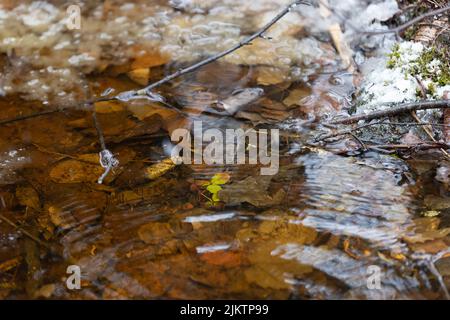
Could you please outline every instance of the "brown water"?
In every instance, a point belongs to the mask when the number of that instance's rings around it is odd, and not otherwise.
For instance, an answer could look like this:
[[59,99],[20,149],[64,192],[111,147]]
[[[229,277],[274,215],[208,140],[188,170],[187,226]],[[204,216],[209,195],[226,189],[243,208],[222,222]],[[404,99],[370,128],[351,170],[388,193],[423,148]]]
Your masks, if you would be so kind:
[[[251,64],[232,60],[217,62],[159,89],[167,104],[184,111],[184,116],[155,102],[134,101],[97,104],[96,108],[108,148],[118,156],[120,164],[101,186],[95,182],[103,170],[98,164],[99,145],[90,110],[73,109],[0,126],[0,297],[6,299],[27,298],[128,299],[144,298],[229,299],[379,299],[445,299],[449,280],[448,247],[450,243],[448,185],[435,179],[439,153],[431,152],[403,159],[374,152],[351,156],[355,142],[348,140],[324,147],[313,145],[310,139],[318,134],[317,122],[323,117],[345,111],[349,106],[356,81],[351,74],[341,71],[337,54],[325,41],[319,43],[325,53],[315,62],[291,61],[289,68],[298,68],[310,76],[295,77],[279,65],[255,58]],[[255,115],[259,115],[257,128],[282,128],[279,174],[267,179],[259,175],[259,167],[254,165],[178,165],[154,180],[148,180],[147,171],[166,158],[169,133],[180,127],[188,127],[193,120],[200,120],[215,128],[248,128],[254,126]],[[74,78],[96,95],[111,87],[118,92],[142,87],[123,72],[130,70],[132,61],[115,65],[112,61],[102,70],[89,70]],[[51,93],[61,87],[51,87],[48,97],[39,101],[18,90],[0,99],[1,120],[44,110],[61,101]],[[248,106],[246,118],[216,116],[202,111],[240,89],[262,87],[266,94]],[[231,202],[210,205],[201,186],[217,173],[228,173],[232,179],[226,185],[239,187]],[[156,63],[158,54],[148,56],[153,64],[148,81],[152,82],[188,63],[179,57]],[[207,20],[229,22],[233,0],[214,5],[198,16],[211,14]],[[77,264],[82,270],[82,289],[69,291],[66,287],[66,267]],[[175,11],[163,2],[155,11],[179,19],[196,16],[192,11]],[[369,290],[368,281],[373,265],[381,270],[381,288]],[[236,21],[236,26],[220,25],[216,34],[238,28],[243,35],[255,29]],[[283,3],[262,0],[260,11],[272,13]],[[263,202],[260,196],[274,197],[281,189],[283,193],[282,201]],[[312,36],[299,32],[285,36],[297,41]],[[26,68],[37,68],[24,52]],[[169,34],[163,35],[162,46],[172,41]],[[277,61],[290,57],[293,52],[287,51]],[[4,55],[5,63],[16,58]],[[214,7],[223,14],[212,15]],[[247,185],[250,176],[257,183]],[[120,5],[111,4],[113,12]]]

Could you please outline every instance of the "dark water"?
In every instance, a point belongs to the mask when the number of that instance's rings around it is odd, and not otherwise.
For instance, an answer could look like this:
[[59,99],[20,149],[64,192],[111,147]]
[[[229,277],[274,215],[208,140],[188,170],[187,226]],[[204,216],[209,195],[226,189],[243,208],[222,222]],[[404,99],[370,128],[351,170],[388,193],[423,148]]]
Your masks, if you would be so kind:
[[[0,283],[0,298],[32,298],[130,299],[137,298],[347,299],[409,299],[445,299],[448,284],[449,204],[446,184],[435,180],[436,169],[440,164],[433,152],[409,159],[371,152],[355,156],[347,155],[354,143],[348,140],[326,147],[311,144],[311,138],[319,134],[315,125],[322,117],[346,111],[354,91],[353,76],[340,70],[337,61],[321,67],[302,79],[288,78],[275,81],[277,73],[266,66],[217,62],[161,88],[159,92],[166,100],[166,105],[145,101],[103,103],[96,106],[108,149],[118,156],[120,164],[101,186],[95,182],[103,170],[98,163],[99,142],[93,123],[91,110],[73,109],[0,126]],[[193,120],[201,120],[211,128],[249,128],[255,126],[255,115],[262,116],[255,128],[281,128],[280,168],[278,174],[263,181],[257,165],[175,165],[155,179],[149,179],[148,172],[167,157],[168,137],[174,128],[189,127]],[[111,87],[118,92],[141,87],[115,66],[89,72],[83,82],[95,96]],[[263,87],[264,95],[251,103],[243,117],[224,117],[205,112],[206,108],[229,97],[238,89]],[[226,173],[232,178],[226,185],[240,187],[233,203],[210,204],[202,185],[217,173]],[[1,98],[2,120],[40,111],[49,107],[36,100],[26,100],[19,91]],[[149,82],[154,81],[186,64],[170,59],[151,68]],[[66,285],[66,267],[77,264],[82,272],[81,290],[67,290]],[[380,287],[371,288],[373,269],[381,272]],[[273,199],[280,190],[284,191],[282,201],[261,202],[261,194]],[[255,179],[258,189],[247,187],[248,177]],[[130,62],[119,65],[128,71]],[[185,114],[174,111],[173,106]]]

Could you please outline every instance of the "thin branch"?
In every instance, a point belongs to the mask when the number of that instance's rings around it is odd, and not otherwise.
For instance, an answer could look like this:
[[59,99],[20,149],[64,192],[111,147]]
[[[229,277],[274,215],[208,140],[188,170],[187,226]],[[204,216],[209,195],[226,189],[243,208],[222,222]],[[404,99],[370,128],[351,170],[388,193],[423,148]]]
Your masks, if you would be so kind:
[[430,11],[411,20],[395,28],[386,30],[361,31],[361,30],[350,22],[344,17],[337,12],[322,0],[318,0],[322,5],[336,16],[343,21],[345,21],[348,26],[358,33],[366,35],[377,35],[393,33],[398,34],[404,30],[417,23],[429,17],[435,16],[450,10],[450,5],[436,10]]
[[[310,5],[308,1],[296,0],[285,8],[268,23],[255,33],[241,41],[236,45],[222,52],[216,54],[191,66],[179,70],[152,84],[142,89],[123,92],[113,96],[105,96],[78,103],[70,107],[87,105],[92,105],[95,103],[115,100],[124,101],[141,96],[145,96],[152,99],[156,97],[151,91],[152,89],[170,81],[185,74],[190,73],[231,53],[246,45],[248,45],[257,38],[265,38],[264,33],[287,14],[297,6],[301,4]],[[62,111],[69,108],[69,107],[66,107],[18,117],[13,119],[0,120],[0,125],[10,124],[15,122],[51,114]],[[165,104],[164,101],[154,100],[163,104],[167,107],[172,107]],[[175,108],[178,112],[182,112]]]
[[332,138],[336,137],[350,134],[362,129],[373,126],[380,125],[403,126],[429,126],[450,127],[450,125],[441,124],[435,123],[426,123],[404,122],[393,122],[379,121],[381,122],[370,123],[362,125],[359,126],[354,128],[338,131],[334,133],[329,134],[315,138],[315,142],[318,142],[326,140]]
[[331,124],[349,124],[356,123],[362,120],[367,121],[382,118],[399,114],[416,110],[438,109],[443,108],[450,108],[450,100],[430,100],[414,102],[410,103],[400,104],[386,110],[378,111],[372,112],[374,113],[356,115],[346,118],[336,120],[331,122]]
[[389,33],[393,33],[398,34],[404,30],[421,21],[429,17],[435,16],[450,10],[450,5],[445,7],[425,13],[395,28],[387,30],[383,30],[365,31],[361,34],[376,35],[385,34]]
[[388,149],[394,149],[401,150],[399,149],[405,150],[403,149],[410,150],[408,149],[419,150],[424,150],[440,148],[444,148],[448,149],[450,147],[449,145],[445,143],[435,142],[423,142],[425,143],[409,144],[385,144],[369,145],[368,147],[369,149],[375,147],[375,148]]
[[305,1],[301,1],[297,0],[289,5],[272,19],[272,20],[255,33],[249,36],[234,46],[222,52],[216,54],[208,58],[186,68],[179,70],[152,84],[151,84],[144,88],[136,91],[136,95],[148,95],[151,91],[154,88],[170,81],[185,74],[193,72],[201,67],[211,63],[237,50],[246,45],[248,45],[257,38],[263,38],[263,34],[270,28],[287,14],[295,7],[301,4],[309,5],[309,3]]
[[47,248],[47,249],[51,249],[49,245],[46,243],[45,243],[38,238],[15,223],[2,214],[0,214],[0,219],[14,228],[18,230],[31,239],[40,245]]
[[11,119],[0,120],[0,125],[4,125],[12,123],[29,119],[46,115],[49,115],[58,112],[62,111],[62,109],[53,109],[55,110],[50,110],[32,114],[20,116],[15,118]]

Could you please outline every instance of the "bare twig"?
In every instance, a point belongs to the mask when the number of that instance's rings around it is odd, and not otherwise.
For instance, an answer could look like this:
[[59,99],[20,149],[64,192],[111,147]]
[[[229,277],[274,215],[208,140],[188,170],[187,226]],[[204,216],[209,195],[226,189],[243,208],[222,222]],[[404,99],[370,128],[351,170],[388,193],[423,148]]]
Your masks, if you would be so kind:
[[28,237],[36,242],[42,246],[47,247],[45,248],[50,248],[48,244],[43,242],[35,236],[29,232],[22,228],[12,221],[6,217],[2,214],[0,214],[0,219],[14,228],[18,230]]
[[[432,132],[432,128],[429,126],[422,126],[422,128],[424,131],[433,142],[437,142]],[[421,124],[422,122],[417,115],[415,111],[411,111],[411,115],[418,124]],[[442,147],[440,150],[447,159],[449,159],[450,157],[448,153]]]
[[[141,96],[145,96],[153,100],[161,103],[167,107],[172,107],[167,105],[162,101],[158,100],[154,93],[150,91],[155,88],[185,74],[190,73],[231,53],[246,45],[248,45],[257,38],[265,38],[264,33],[287,14],[295,7],[301,4],[310,5],[308,1],[296,0],[289,5],[284,9],[269,22],[255,33],[249,36],[234,46],[222,52],[216,54],[191,66],[181,69],[150,85],[139,90],[134,90],[123,92],[113,96],[104,96],[74,104],[71,108],[77,106],[92,105],[95,103],[115,100],[124,101],[134,98],[138,98]],[[70,106],[19,117],[12,119],[1,120],[0,125],[8,124],[24,120],[47,115],[62,111],[69,108]]]
[[154,88],[170,81],[185,74],[193,72],[201,67],[211,63],[237,50],[246,45],[248,45],[257,38],[263,38],[264,33],[287,14],[296,6],[302,4],[309,4],[308,2],[296,0],[285,8],[278,14],[269,22],[259,30],[255,33],[249,36],[234,46],[222,52],[216,54],[208,58],[186,68],[177,71],[154,83],[149,85],[146,87],[135,92],[136,95],[149,95]]
[[324,1],[323,0],[319,0],[319,3],[331,12],[336,16],[343,21],[345,21],[348,26],[358,33],[366,35],[377,35],[393,33],[397,35],[404,30],[412,26],[429,17],[432,17],[443,13],[450,10],[450,5],[436,10],[430,11],[415,18],[395,28],[384,30],[361,31],[358,27],[349,22],[346,18],[341,15]]
[[339,131],[330,134],[319,136],[315,138],[315,142],[318,142],[326,140],[332,138],[350,134],[362,129],[373,126],[380,125],[403,126],[430,126],[449,127],[450,129],[450,124],[446,125],[444,124],[432,123],[398,122],[391,122],[381,121],[379,122],[369,123],[352,128]]
[[96,129],[100,144],[101,150],[99,154],[100,164],[105,170],[103,174],[99,177],[97,183],[102,184],[104,180],[112,169],[117,166],[118,166],[119,162],[117,158],[115,158],[113,153],[107,149],[102,129],[99,122],[97,118],[97,114],[95,108],[93,108],[93,114],[94,125]]
[[62,109],[53,109],[55,110],[50,110],[32,114],[20,116],[15,118],[11,119],[0,120],[0,125],[4,125],[12,123],[29,119],[42,116],[51,114],[62,111]]
[[349,124],[358,122],[362,120],[367,121],[386,117],[417,110],[437,109],[442,108],[450,108],[450,100],[430,100],[414,102],[410,103],[400,104],[388,109],[380,111],[376,111],[372,113],[366,114],[357,115],[346,118],[335,120],[330,123],[333,124]]
[[447,150],[450,146],[449,145],[445,143],[435,142],[423,142],[425,143],[409,144],[383,144],[371,145],[367,146],[369,149],[374,148],[388,149],[392,149],[401,150],[399,149],[408,150],[423,150],[434,149],[439,148],[439,149],[443,148],[447,148]]
[[429,17],[432,17],[443,13],[450,10],[450,5],[447,6],[436,10],[435,10],[428,12],[417,17],[395,28],[387,30],[383,30],[365,31],[361,34],[376,35],[392,33],[398,34],[404,30],[408,28]]

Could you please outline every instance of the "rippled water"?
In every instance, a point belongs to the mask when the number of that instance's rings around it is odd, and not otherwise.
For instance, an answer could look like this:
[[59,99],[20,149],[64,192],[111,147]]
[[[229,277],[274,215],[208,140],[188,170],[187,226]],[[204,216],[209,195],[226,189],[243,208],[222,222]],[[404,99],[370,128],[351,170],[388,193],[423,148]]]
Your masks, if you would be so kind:
[[[432,153],[407,162],[397,157],[371,152],[351,157],[352,140],[321,148],[310,144],[311,137],[317,135],[315,125],[320,119],[349,109],[356,82],[352,74],[342,71],[338,56],[327,42],[308,35],[308,30],[288,32],[282,27],[293,23],[295,15],[278,27],[279,39],[237,53],[224,61],[217,62],[161,88],[160,92],[168,105],[178,107],[185,115],[147,101],[132,101],[100,105],[97,109],[108,147],[119,157],[120,165],[102,186],[94,183],[102,171],[96,157],[99,147],[90,111],[75,109],[0,126],[0,203],[2,219],[0,226],[0,298],[61,298],[104,299],[164,298],[361,299],[445,298],[449,274],[447,253],[449,243],[447,185],[434,180],[437,164]],[[175,128],[188,126],[193,120],[203,120],[206,128],[250,128],[256,122],[261,127],[277,127],[282,129],[279,173],[269,180],[256,180],[258,185],[268,185],[260,190],[241,188],[239,205],[209,205],[200,186],[215,174],[226,172],[231,176],[230,187],[252,177],[260,179],[258,165],[179,165],[152,182],[145,176],[145,170],[166,158],[169,149],[168,134]],[[189,0],[186,7],[154,0],[155,5],[144,7],[155,14],[146,25],[163,34],[153,33],[152,41],[163,49],[177,51],[167,60],[151,68],[150,81],[154,81],[199,57],[192,52],[208,54],[227,46],[219,39],[251,33],[259,23],[258,14],[270,16],[288,1],[261,1],[255,8],[235,1],[213,2],[210,6]],[[119,70],[122,65],[129,69],[129,62],[113,63],[107,59],[110,52],[103,48],[105,68],[89,64],[88,70],[68,69],[78,74],[70,80],[88,85],[96,95],[111,87],[118,92],[141,87]],[[52,77],[37,77],[52,87],[40,101],[42,82],[25,96],[20,82],[1,100],[2,120],[39,111],[60,98],[52,99],[52,90],[73,90],[66,86],[51,86]],[[240,90],[255,87],[264,88],[265,94],[246,109],[246,114],[223,118],[203,111]],[[82,290],[70,291],[65,286],[67,266],[76,264],[82,269]],[[283,201],[267,205],[260,202],[257,191],[272,198],[281,188],[284,192]],[[373,270],[381,271],[380,286],[372,290],[369,284]],[[116,18],[129,8],[122,3],[109,9]],[[233,16],[240,9],[252,19],[248,25]],[[37,69],[36,61],[29,59],[25,68]],[[129,40],[144,41],[130,31]],[[438,217],[423,216],[429,211],[438,211]],[[181,33],[191,40],[185,47]],[[295,46],[302,46],[301,54],[295,54]],[[11,73],[3,81],[14,81]],[[26,61],[30,51],[22,52]]]

